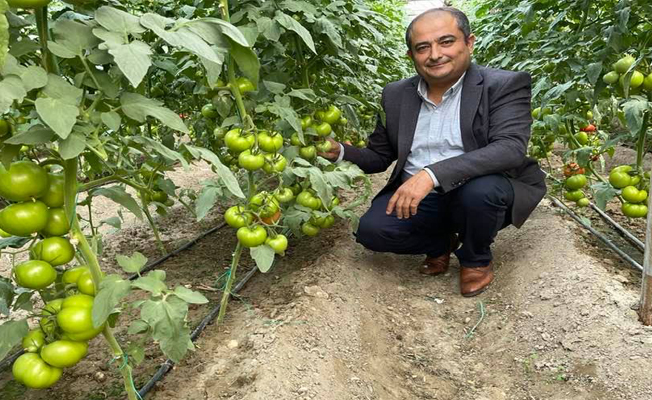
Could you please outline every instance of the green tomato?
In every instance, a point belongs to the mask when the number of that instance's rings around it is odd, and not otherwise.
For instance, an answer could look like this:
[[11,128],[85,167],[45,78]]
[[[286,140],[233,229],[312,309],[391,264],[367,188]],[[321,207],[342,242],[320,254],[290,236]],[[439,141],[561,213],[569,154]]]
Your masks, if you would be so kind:
[[245,211],[244,207],[240,206],[233,206],[228,209],[225,213],[224,218],[228,225],[234,228],[240,228],[247,225],[251,224],[254,216],[250,213]]
[[586,175],[580,174],[576,174],[578,175],[573,175],[567,178],[565,182],[566,189],[567,188],[571,190],[575,190],[583,188],[587,183],[587,179]]
[[265,163],[265,157],[261,154],[252,154],[250,149],[248,149],[241,152],[238,157],[238,162],[239,166],[249,171],[254,171],[262,168]]
[[348,123],[348,119],[344,117],[340,117],[337,123],[340,125],[346,125]]
[[291,188],[286,187],[282,189],[279,192],[274,194],[274,197],[281,203],[287,203],[293,200],[294,198],[294,194]]
[[241,93],[245,93],[250,92],[255,90],[255,88],[253,84],[250,80],[245,77],[240,77],[236,79],[236,83],[240,92]]
[[268,237],[265,242],[268,246],[272,248],[276,254],[284,255],[285,251],[288,246],[288,240],[286,236],[281,234],[277,234],[276,236],[272,237]]
[[40,232],[45,236],[62,236],[68,233],[70,229],[70,223],[66,217],[65,212],[63,208],[50,208],[48,211],[48,217],[47,222],[45,228]]
[[634,185],[632,178],[628,173],[633,168],[628,165],[624,165],[615,168],[611,170],[609,177],[609,181],[612,186],[616,188],[621,189],[627,186]]
[[239,242],[244,246],[249,248],[258,246],[263,244],[267,238],[267,233],[265,229],[261,225],[257,225],[253,227],[242,227],[237,230],[236,235]]
[[302,206],[315,210],[321,209],[322,204],[321,198],[313,196],[313,194],[308,191],[302,191],[297,197],[297,203]]
[[38,198],[42,196],[47,192],[48,186],[48,174],[42,167],[30,161],[18,161],[11,164],[8,170],[0,163],[0,195],[8,200],[16,202],[22,202],[27,201],[33,198]]
[[258,133],[258,145],[260,149],[264,151],[269,153],[273,153],[278,152],[282,148],[283,144],[283,138],[279,133],[274,133],[271,135],[266,131],[262,131]]
[[90,295],[82,294],[75,294],[62,299],[62,301],[60,309],[67,308],[85,308],[92,309],[94,301],[94,297]]
[[224,128],[220,127],[216,127],[213,131],[213,135],[215,139],[221,140],[224,139],[225,135],[227,131]]
[[204,118],[211,119],[217,118],[218,114],[218,113],[215,107],[212,103],[207,103],[203,107],[202,106],[201,113]]
[[0,213],[0,229],[13,235],[25,237],[42,230],[46,227],[48,219],[48,208],[43,202],[39,201],[18,203],[7,206]]
[[577,201],[580,199],[585,197],[584,193],[579,189],[571,191],[567,191],[564,195],[565,198],[570,201]]
[[331,201],[330,208],[332,209],[334,207],[339,205],[340,204],[340,200],[337,196],[333,196],[332,200]]
[[634,57],[630,55],[626,55],[613,64],[613,70],[619,74],[625,74],[631,66],[635,61]]
[[250,149],[254,146],[256,138],[253,134],[241,135],[241,128],[237,128],[229,131],[225,134],[225,143],[229,150],[235,153],[240,153],[245,150]]
[[305,146],[300,148],[299,152],[299,156],[304,159],[310,161],[316,158],[317,152],[316,148],[313,144],[309,146]]
[[330,105],[327,111],[325,111],[321,119],[322,121],[327,123],[331,125],[334,124],[338,123],[340,118],[342,114],[340,110],[335,106],[334,105]]
[[318,125],[314,128],[317,134],[322,137],[330,135],[332,131],[332,129],[331,125],[327,122],[322,122],[322,123]]
[[[632,74],[630,79],[629,84],[630,89],[635,89],[639,87],[643,84],[645,77],[641,72],[635,70]],[[626,75],[621,75],[619,79],[619,81],[620,85],[624,87]]]
[[583,146],[588,144],[589,140],[589,138],[587,132],[582,132],[579,132],[574,135],[575,139]]
[[579,207],[587,207],[590,203],[589,199],[585,197],[582,198],[576,201],[576,205]]
[[30,388],[37,389],[42,389],[47,388],[55,384],[60,378],[62,374],[62,369],[50,366],[36,353],[27,353],[22,355],[13,363],[12,372],[15,380]]
[[28,332],[28,334],[24,337],[22,341],[22,345],[23,349],[27,352],[33,353],[37,353],[42,348],[45,343],[45,334],[41,329],[37,328]]
[[651,73],[645,77],[643,84],[644,89],[648,91],[652,91],[652,73]]
[[294,132],[291,136],[290,141],[293,146],[301,146],[303,145],[297,132]]
[[279,204],[275,199],[275,197],[264,191],[253,196],[250,201],[250,205],[251,209],[259,213],[261,218],[269,218],[273,216],[279,209]]
[[44,346],[41,350],[40,354],[42,359],[48,364],[54,367],[61,368],[67,368],[76,365],[81,359],[85,357],[88,351],[88,344],[85,342],[78,342],[66,340],[58,340]]
[[646,200],[648,196],[647,191],[643,190],[639,190],[634,186],[628,186],[622,189],[622,196],[624,200],[630,203],[640,203]]
[[12,130],[11,125],[8,120],[2,119],[0,117],[0,137],[3,137],[11,133]]
[[89,271],[89,267],[84,265],[82,266],[77,266],[69,269],[64,272],[62,276],[62,282],[68,284],[76,284],[78,279],[85,271]]
[[154,190],[152,194],[151,195],[151,200],[160,203],[164,204],[168,199],[169,197],[167,193],[161,190]]
[[326,153],[331,150],[331,142],[327,140],[317,144],[316,146],[318,153]]
[[57,325],[65,332],[75,334],[93,330],[92,317],[92,308],[80,307],[63,307],[57,315]]
[[316,226],[309,222],[306,222],[302,224],[301,229],[303,234],[307,236],[313,237],[317,235],[321,229],[317,226]]
[[640,204],[634,204],[626,202],[621,206],[621,210],[625,216],[632,218],[641,218],[646,216],[648,209],[646,205]]
[[604,82],[609,85],[614,84],[618,81],[619,77],[619,74],[615,71],[611,71],[603,75],[603,82]]
[[307,129],[308,127],[312,125],[313,121],[312,117],[310,116],[304,116],[301,120],[301,125],[303,130]]
[[0,229],[0,237],[5,238],[12,237],[13,235],[8,233],[8,232],[3,231],[5,230]]
[[32,259],[45,261],[54,266],[62,265],[68,263],[74,258],[75,252],[74,248],[68,239],[61,237],[50,237],[38,242],[30,251],[30,255]]
[[265,162],[263,166],[264,171],[269,174],[276,173],[280,173],[284,171],[287,165],[287,160],[283,155],[279,154],[268,154],[264,156]]
[[51,0],[7,0],[8,5],[13,8],[30,9],[34,9],[43,7],[49,4]]
[[78,290],[83,294],[91,296],[95,296],[96,290],[92,277],[92,275],[89,269],[81,273],[76,282]]
[[321,228],[325,229],[329,228],[333,226],[335,222],[335,219],[333,215],[329,215],[321,219],[320,223],[317,225]]
[[45,288],[51,284],[56,280],[57,272],[50,264],[44,261],[34,260],[30,260],[17,265],[14,267],[13,271],[16,281],[20,286],[36,290],[40,290]]

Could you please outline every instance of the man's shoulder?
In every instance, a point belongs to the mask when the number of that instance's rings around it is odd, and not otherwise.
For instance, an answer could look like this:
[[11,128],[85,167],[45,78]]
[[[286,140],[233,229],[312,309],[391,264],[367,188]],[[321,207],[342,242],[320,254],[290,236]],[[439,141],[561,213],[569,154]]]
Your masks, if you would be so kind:
[[384,89],[385,92],[392,92],[406,88],[412,88],[416,89],[420,78],[418,75],[416,75],[411,77],[403,79],[398,81],[394,81],[387,84]]
[[531,78],[529,73],[522,71],[513,71],[501,69],[493,68],[476,64],[472,64],[471,69],[474,70],[483,77],[484,80],[491,84],[493,83],[500,84],[504,83],[511,80],[523,80],[530,81]]

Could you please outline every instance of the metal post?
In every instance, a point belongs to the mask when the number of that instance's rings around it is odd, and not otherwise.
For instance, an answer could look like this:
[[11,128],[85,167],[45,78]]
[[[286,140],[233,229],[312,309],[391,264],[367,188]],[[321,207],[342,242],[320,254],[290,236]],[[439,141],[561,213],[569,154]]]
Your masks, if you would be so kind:
[[646,231],[644,260],[642,280],[641,300],[641,304],[639,313],[640,319],[644,325],[652,325],[652,250],[652,197],[648,198],[648,209]]

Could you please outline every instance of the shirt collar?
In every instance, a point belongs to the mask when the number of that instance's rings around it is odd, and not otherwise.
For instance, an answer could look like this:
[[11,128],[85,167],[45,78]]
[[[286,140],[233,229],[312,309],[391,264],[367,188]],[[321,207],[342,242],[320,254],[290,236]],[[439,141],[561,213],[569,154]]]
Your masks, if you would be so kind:
[[[464,79],[466,74],[466,70],[455,84],[445,92],[442,98],[442,101],[459,91],[463,85]],[[428,86],[426,82],[423,78],[420,78],[417,89],[418,94],[422,99],[426,101],[431,102],[428,98],[427,94]]]

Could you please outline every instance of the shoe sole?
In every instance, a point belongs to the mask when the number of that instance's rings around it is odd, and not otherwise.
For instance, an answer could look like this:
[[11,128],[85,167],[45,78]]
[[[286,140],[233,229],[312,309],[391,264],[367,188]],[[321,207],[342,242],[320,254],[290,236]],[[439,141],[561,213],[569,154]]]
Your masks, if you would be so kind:
[[484,287],[478,290],[472,292],[466,293],[462,293],[462,296],[465,297],[473,297],[478,295],[484,292],[488,289],[491,284],[491,282]]

